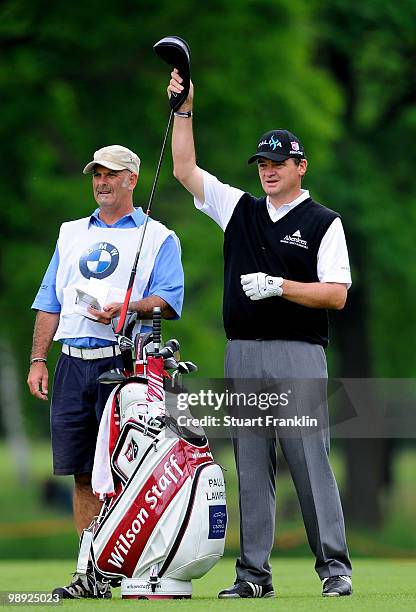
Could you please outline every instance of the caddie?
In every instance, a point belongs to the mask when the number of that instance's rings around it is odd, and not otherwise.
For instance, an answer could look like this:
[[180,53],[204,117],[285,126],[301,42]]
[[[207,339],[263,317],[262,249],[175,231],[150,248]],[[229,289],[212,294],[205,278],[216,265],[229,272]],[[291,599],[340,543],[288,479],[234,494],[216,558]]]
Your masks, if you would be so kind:
[[[142,208],[133,206],[133,193],[139,178],[140,159],[134,152],[119,144],[100,148],[83,170],[84,174],[92,174],[93,195],[98,206],[90,216],[62,224],[55,250],[32,307],[37,311],[28,379],[31,394],[40,399],[48,401],[48,381],[47,354],[53,340],[62,343],[62,353],[56,366],[51,405],[51,428],[54,475],[74,475],[73,509],[76,528],[79,535],[99,512],[101,505],[91,491],[91,476],[98,429],[104,406],[113,386],[97,384],[99,374],[116,367],[123,367],[118,346],[110,322],[120,311],[139,241],[141,229],[145,218]],[[178,319],[181,313],[184,283],[179,241],[173,232],[157,221],[149,220],[129,309],[138,313],[140,321],[135,331],[149,331],[148,322],[155,306],[160,306],[163,318]],[[77,307],[80,288],[87,288],[91,278],[101,282],[99,286],[107,288],[107,299],[102,310],[89,309],[83,316]],[[70,585],[56,590],[62,598],[95,597],[112,597],[107,583],[100,584],[96,595],[92,592],[90,579],[75,575]]]
[[[192,84],[187,98],[175,115],[172,138],[174,175],[193,196],[196,208],[211,217],[224,231],[224,285],[223,318],[228,341],[225,358],[225,377],[232,379],[297,379],[307,390],[306,380],[327,378],[325,350],[328,343],[327,309],[340,310],[344,307],[351,282],[347,248],[343,228],[339,214],[315,202],[301,182],[306,173],[308,164],[304,147],[297,136],[285,129],[273,129],[262,135],[248,163],[256,163],[261,186],[265,195],[260,198],[223,183],[197,165],[192,125],[193,89]],[[351,595],[351,565],[346,542],[343,514],[337,486],[329,461],[329,436],[324,426],[312,435],[299,426],[290,436],[277,435],[297,490],[309,543],[316,558],[315,568],[322,581],[322,595],[327,596]],[[240,435],[233,432],[233,443],[239,483],[240,527],[240,556],[237,560],[235,584],[219,592],[219,598],[274,597],[270,560],[275,531],[276,436]],[[175,68],[168,86],[168,95],[182,93],[181,76]],[[306,392],[302,397],[303,411],[312,413],[316,408],[314,397]],[[327,424],[326,397],[323,402],[324,420]]]

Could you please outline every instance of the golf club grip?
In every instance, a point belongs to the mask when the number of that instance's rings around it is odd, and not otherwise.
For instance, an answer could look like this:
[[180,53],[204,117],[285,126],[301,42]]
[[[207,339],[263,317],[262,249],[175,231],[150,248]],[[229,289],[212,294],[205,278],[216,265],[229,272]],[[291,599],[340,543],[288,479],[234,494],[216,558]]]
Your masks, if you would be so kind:
[[131,295],[136,272],[132,270],[127,291],[120,314],[120,316],[117,328],[114,334],[120,334],[123,330],[126,319],[129,304]]
[[156,350],[158,350],[161,342],[161,307],[153,307],[153,342]]

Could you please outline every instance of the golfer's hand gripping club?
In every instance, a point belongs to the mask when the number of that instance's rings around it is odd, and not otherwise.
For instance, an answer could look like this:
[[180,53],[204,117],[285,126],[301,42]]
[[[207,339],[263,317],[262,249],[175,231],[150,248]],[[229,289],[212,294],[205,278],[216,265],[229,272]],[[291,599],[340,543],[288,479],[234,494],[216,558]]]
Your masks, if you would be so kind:
[[[184,90],[183,81],[182,77],[178,70],[175,67],[171,73],[171,78],[167,90],[169,100],[173,94],[182,94]],[[193,105],[193,101],[194,89],[192,81],[190,79],[189,86],[189,90],[187,95],[182,104],[178,110],[182,112],[187,112],[192,111]]]

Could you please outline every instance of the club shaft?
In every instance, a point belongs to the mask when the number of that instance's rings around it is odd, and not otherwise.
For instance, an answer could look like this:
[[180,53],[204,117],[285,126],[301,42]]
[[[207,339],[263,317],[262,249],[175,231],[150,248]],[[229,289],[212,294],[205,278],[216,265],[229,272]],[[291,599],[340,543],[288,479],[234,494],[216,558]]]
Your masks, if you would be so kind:
[[139,260],[145,235],[150,214],[151,208],[162,163],[169,133],[173,117],[173,109],[170,113],[162,145],[159,159],[152,187],[150,194],[144,221],[142,227],[139,244],[131,272],[126,294],[121,311],[117,328],[115,333],[118,334],[125,330],[124,329],[127,313],[133,286],[136,275]]

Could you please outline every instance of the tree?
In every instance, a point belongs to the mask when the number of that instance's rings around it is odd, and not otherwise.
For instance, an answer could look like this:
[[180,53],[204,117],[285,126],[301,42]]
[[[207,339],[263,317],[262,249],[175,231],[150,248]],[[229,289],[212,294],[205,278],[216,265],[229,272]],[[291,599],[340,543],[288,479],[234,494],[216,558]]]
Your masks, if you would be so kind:
[[[319,42],[319,60],[331,73],[341,89],[345,103],[341,138],[335,145],[336,154],[331,174],[322,186],[322,192],[335,194],[336,205],[343,213],[350,249],[354,281],[354,289],[348,306],[337,321],[340,332],[337,348],[342,376],[357,378],[412,376],[416,365],[414,351],[415,333],[413,305],[416,297],[415,269],[414,231],[416,216],[416,184],[410,153],[416,130],[416,81],[414,70],[416,47],[413,24],[416,17],[416,5],[408,1],[395,5],[379,0],[353,4],[345,0],[337,0],[321,10],[322,38]],[[346,508],[353,521],[375,526],[381,519],[381,495],[392,458],[390,441],[383,439],[356,439],[346,441],[347,473]]]
[[[171,31],[186,38],[191,45],[196,93],[195,125],[200,164],[225,180],[259,192],[257,174],[245,164],[260,134],[276,124],[299,130],[321,169],[329,163],[328,144],[337,136],[340,99],[326,72],[312,64],[310,56],[314,35],[310,23],[311,16],[308,1],[242,1],[226,4],[216,1],[197,8],[190,0],[174,5],[166,0],[156,4],[145,1],[123,3],[88,2],[88,12],[83,5],[46,5],[40,0],[28,4],[18,0],[5,3],[0,10],[0,42],[2,53],[3,120],[0,129],[2,141],[8,143],[8,154],[2,167],[5,202],[4,227],[7,238],[3,254],[3,307],[10,311],[10,304],[19,304],[20,326],[3,322],[1,333],[13,339],[24,365],[27,361],[33,317],[29,308],[54,247],[60,222],[89,214],[94,207],[87,178],[80,171],[94,150],[110,142],[120,142],[138,151],[142,158],[142,170],[138,188],[139,203],[145,201],[151,185],[168,112],[165,89],[170,71],[152,52],[152,44]],[[175,326],[174,334],[182,337],[189,355],[195,355],[205,376],[222,375],[223,334],[221,321],[222,261],[222,233],[212,222],[193,210],[191,199],[173,179],[168,155],[163,166],[153,208],[155,216],[174,228],[182,240],[187,286],[183,320]]]

